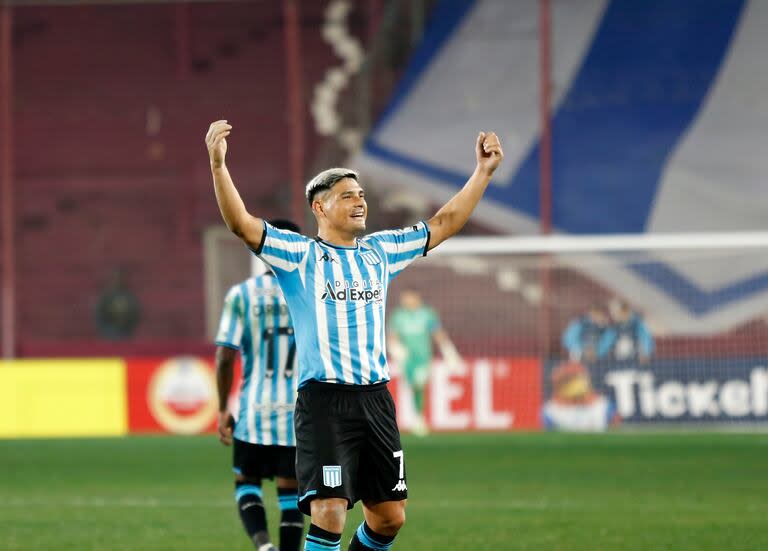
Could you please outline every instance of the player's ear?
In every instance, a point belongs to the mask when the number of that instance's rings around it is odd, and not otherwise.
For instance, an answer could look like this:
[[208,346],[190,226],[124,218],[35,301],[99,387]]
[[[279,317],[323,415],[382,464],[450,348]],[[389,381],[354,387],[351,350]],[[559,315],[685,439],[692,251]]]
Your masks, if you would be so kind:
[[321,201],[317,200],[316,200],[312,202],[311,210],[312,210],[316,217],[319,217],[324,216],[324,211],[323,206]]

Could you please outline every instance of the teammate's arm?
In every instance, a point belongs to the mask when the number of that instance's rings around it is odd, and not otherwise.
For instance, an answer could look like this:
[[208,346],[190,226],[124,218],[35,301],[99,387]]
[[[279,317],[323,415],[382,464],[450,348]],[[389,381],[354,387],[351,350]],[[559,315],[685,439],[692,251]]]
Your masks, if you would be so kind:
[[249,214],[235,186],[226,166],[225,160],[227,149],[226,137],[231,133],[232,126],[224,119],[211,123],[205,139],[209,155],[217,202],[224,220],[228,228],[252,249],[256,249],[261,245],[264,228],[262,220]]
[[481,132],[478,136],[475,149],[477,165],[474,172],[462,189],[447,202],[428,222],[430,233],[429,249],[431,250],[444,241],[459,232],[468,220],[471,214],[482,197],[493,174],[503,158],[503,152],[498,138],[494,132]]
[[234,421],[228,409],[228,400],[232,385],[234,376],[234,364],[238,350],[224,346],[217,346],[215,358],[216,366],[216,379],[219,409],[218,418],[218,430],[219,440],[224,444],[229,446],[232,442],[232,432]]

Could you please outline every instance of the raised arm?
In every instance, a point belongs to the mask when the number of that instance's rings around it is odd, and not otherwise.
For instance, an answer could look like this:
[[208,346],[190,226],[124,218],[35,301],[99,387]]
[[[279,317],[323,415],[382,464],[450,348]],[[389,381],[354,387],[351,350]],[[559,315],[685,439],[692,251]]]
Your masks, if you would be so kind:
[[458,233],[468,220],[471,214],[482,197],[493,174],[503,158],[503,152],[498,138],[494,132],[481,132],[478,136],[475,149],[477,164],[474,172],[462,189],[447,202],[428,222],[430,230],[430,236],[429,249],[432,249],[450,237]]
[[251,248],[255,249],[260,246],[263,234],[263,220],[249,214],[233,182],[225,163],[227,148],[226,137],[231,133],[232,127],[225,119],[211,123],[205,139],[209,155],[217,202],[223,218],[228,228]]

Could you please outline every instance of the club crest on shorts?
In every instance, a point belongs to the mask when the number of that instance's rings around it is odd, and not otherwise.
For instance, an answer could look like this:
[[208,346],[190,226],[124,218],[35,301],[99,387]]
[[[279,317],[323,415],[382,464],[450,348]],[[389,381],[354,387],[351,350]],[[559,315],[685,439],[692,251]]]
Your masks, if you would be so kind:
[[337,465],[333,465],[329,466],[323,466],[323,484],[328,487],[333,488],[341,486],[342,482],[341,473],[341,466]]

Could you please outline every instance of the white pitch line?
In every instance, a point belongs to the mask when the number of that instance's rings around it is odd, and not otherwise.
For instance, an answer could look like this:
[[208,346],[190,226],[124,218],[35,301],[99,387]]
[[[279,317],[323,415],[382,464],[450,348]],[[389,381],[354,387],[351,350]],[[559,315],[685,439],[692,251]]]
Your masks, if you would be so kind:
[[[47,506],[54,507],[87,508],[230,508],[235,506],[234,500],[212,499],[208,500],[155,498],[157,497],[130,498],[88,497],[83,496],[65,499],[45,498],[13,498],[0,500],[0,508],[18,508]],[[511,500],[468,501],[458,500],[415,500],[409,501],[408,507],[446,509],[512,509],[531,510],[564,509],[581,508],[580,504],[568,502],[549,503],[541,501]]]
[[[235,508],[234,499],[173,499],[154,497],[132,498],[112,498],[100,496],[81,496],[63,499],[49,498],[16,498],[0,499],[0,509],[39,507],[96,508],[143,508],[148,509],[171,508],[221,509]],[[604,508],[592,503],[586,503],[570,500],[554,501],[515,499],[490,499],[470,501],[460,499],[450,500],[431,500],[411,499],[408,503],[408,509],[464,510],[468,509],[496,511],[500,510],[519,511],[569,510],[574,511],[598,511]],[[677,500],[673,503],[666,504],[680,511],[697,511],[706,510],[713,506],[712,502],[688,500]],[[659,511],[667,508],[652,504],[635,503],[626,509],[628,513],[644,511]],[[750,511],[763,509],[752,505],[746,509]]]

